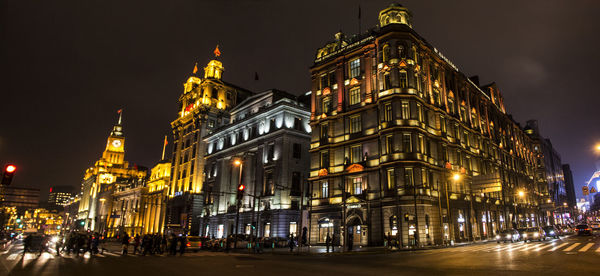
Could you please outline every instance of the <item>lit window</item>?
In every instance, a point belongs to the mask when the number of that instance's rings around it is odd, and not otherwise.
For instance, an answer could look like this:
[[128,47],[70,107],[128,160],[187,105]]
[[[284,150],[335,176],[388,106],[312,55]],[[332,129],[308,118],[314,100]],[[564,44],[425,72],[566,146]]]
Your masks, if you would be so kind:
[[356,178],[352,178],[352,188],[353,194],[357,195],[362,194],[363,189],[362,184],[362,178],[360,177],[354,177]]
[[394,149],[392,148],[394,147],[393,142],[393,135],[387,135],[385,138],[386,153],[389,154],[393,153]]
[[356,59],[351,61],[350,64],[350,78],[354,78],[359,76],[360,74],[360,59],[358,58]]
[[400,87],[402,88],[406,88],[407,86],[407,75],[406,71],[402,70],[401,72],[400,70]]
[[329,196],[328,190],[329,192],[328,186],[328,182],[322,182],[321,187],[321,197],[324,198],[328,198]]
[[404,100],[401,104],[402,119],[409,119],[410,115],[409,103],[405,101]]
[[384,107],[384,121],[388,122],[391,121],[392,121],[393,115],[392,107],[391,103],[386,103]]
[[352,88],[349,93],[350,93],[350,105],[354,105],[362,103],[361,102],[361,100],[360,87],[354,87],[356,88]]
[[390,190],[394,189],[396,184],[395,183],[395,173],[393,168],[387,170],[387,184],[388,190]]
[[330,98],[328,97],[326,97],[322,99],[322,109],[323,113],[327,113],[326,114],[330,112]]
[[361,162],[362,158],[362,147],[361,145],[351,146],[350,158],[352,163],[357,163]]

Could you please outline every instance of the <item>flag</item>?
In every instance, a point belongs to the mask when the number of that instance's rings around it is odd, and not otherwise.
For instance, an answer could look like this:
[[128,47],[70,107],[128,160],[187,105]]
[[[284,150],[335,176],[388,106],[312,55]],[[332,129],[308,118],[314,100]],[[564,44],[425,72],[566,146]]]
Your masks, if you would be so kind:
[[258,73],[256,71],[255,73],[255,80],[258,81],[259,79]]
[[196,61],[193,71],[193,74],[196,74],[198,70],[197,63]]
[[219,49],[219,45],[217,45],[214,51],[215,57],[219,57],[221,54],[220,50]]
[[121,114],[122,113],[122,109],[119,109],[118,112],[118,114]]
[[164,142],[164,146],[166,146],[168,143],[167,137],[165,134]]

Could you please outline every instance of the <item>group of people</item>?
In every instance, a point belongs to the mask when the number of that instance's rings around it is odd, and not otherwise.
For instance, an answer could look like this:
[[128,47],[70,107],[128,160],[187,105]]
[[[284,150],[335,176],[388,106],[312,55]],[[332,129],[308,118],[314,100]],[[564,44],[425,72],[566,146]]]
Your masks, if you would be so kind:
[[132,238],[126,233],[121,237],[122,251],[122,255],[128,255],[129,244],[133,243],[133,254],[139,254],[143,256],[148,255],[161,255],[166,252],[170,255],[176,255],[178,252],[181,256],[184,254],[187,246],[187,239],[185,235],[179,236],[172,234],[168,237],[166,235],[152,234],[143,235],[141,238],[139,234],[137,234]]
[[[61,238],[59,237],[55,244],[56,250],[56,254],[59,255],[61,251],[65,251],[68,254],[75,253],[77,257],[80,253],[84,254],[89,251],[92,255],[100,253],[100,243],[102,239],[99,233],[85,233],[71,232],[64,238],[64,245]],[[104,251],[103,247],[101,251]]]

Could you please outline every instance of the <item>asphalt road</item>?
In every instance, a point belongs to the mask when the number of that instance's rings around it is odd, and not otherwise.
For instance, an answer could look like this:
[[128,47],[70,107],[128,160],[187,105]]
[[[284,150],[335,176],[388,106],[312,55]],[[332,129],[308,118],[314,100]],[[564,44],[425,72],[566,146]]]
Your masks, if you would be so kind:
[[398,252],[385,254],[368,252],[349,254],[345,253],[339,254],[287,255],[266,253],[258,255],[238,254],[228,254],[217,252],[208,252],[188,253],[183,256],[123,256],[110,252],[100,256],[70,256],[58,257],[49,253],[37,254],[29,253],[22,255],[22,245],[18,243],[12,245],[0,255],[0,275],[102,275],[106,276],[127,275],[276,275],[467,275],[573,275],[577,274],[599,275],[598,260],[600,260],[600,236],[582,237],[573,236],[557,240],[550,240],[541,242],[496,244],[490,243],[448,248]]

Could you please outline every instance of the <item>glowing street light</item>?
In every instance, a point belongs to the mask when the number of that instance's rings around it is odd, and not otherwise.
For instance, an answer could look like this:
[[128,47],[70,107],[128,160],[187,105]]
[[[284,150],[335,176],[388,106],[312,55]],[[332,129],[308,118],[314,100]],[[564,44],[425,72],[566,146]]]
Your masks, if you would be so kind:
[[521,190],[519,191],[518,192],[518,196],[522,198],[523,196],[524,198],[525,192]]
[[233,165],[239,166],[243,163],[238,159],[236,159],[233,163],[235,164]]
[[460,174],[456,173],[452,175],[452,177],[454,181],[459,181],[461,177]]

